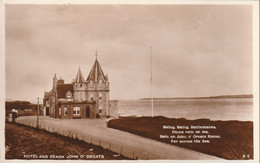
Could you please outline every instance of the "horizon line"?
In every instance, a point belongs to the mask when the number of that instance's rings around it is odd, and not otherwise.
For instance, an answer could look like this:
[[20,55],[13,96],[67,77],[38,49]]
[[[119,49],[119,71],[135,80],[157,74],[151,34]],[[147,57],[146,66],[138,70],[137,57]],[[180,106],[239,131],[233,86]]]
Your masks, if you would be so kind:
[[[220,95],[208,96],[192,96],[182,97],[184,96],[180,97],[153,97],[154,100],[155,99],[191,99],[206,98],[227,97],[239,97],[241,98],[242,96],[246,96],[248,97],[249,95],[251,99],[253,97],[253,93],[249,94],[224,94]],[[147,100],[151,99],[153,98],[148,97],[143,97],[141,98],[135,99],[131,98],[125,99],[110,99],[110,101],[117,100],[144,100],[148,99]],[[20,100],[6,99],[5,102],[20,101],[32,102],[36,102],[38,101],[24,100]],[[39,103],[41,104],[40,101]]]

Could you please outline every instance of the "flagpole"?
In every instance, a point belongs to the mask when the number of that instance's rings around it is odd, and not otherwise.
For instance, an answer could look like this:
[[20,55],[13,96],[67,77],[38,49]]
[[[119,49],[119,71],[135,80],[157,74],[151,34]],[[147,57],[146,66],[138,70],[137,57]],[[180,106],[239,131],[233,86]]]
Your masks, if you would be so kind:
[[151,101],[152,115],[153,118],[154,114],[153,111],[154,113],[153,99],[153,80],[152,67],[153,69],[152,64],[152,47],[150,47],[150,58],[151,64],[150,62],[151,68]]

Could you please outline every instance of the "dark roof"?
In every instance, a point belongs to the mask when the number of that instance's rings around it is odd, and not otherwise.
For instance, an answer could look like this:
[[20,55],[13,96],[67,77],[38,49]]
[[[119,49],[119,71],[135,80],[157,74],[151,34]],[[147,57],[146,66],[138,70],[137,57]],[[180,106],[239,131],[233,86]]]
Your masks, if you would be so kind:
[[98,82],[98,80],[102,79],[103,81],[107,81],[107,78],[104,74],[99,63],[97,59],[96,60],[92,68],[86,81],[94,80],[92,81],[97,82]]
[[75,81],[77,83],[84,83],[85,81],[80,69],[80,67],[76,76]]
[[69,90],[72,94],[73,92],[73,84],[58,84],[57,86],[57,90],[58,98],[66,98],[66,94]]

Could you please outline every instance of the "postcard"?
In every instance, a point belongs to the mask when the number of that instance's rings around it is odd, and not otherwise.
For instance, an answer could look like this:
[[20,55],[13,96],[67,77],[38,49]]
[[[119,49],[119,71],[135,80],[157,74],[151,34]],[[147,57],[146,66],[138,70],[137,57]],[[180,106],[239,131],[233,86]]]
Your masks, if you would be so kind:
[[34,1],[1,1],[1,60],[1,89],[1,116],[1,162],[17,162],[82,161],[108,162],[115,161],[127,161],[195,162],[206,161],[221,162],[226,161],[259,162],[259,156],[259,5],[258,1],[151,1]]

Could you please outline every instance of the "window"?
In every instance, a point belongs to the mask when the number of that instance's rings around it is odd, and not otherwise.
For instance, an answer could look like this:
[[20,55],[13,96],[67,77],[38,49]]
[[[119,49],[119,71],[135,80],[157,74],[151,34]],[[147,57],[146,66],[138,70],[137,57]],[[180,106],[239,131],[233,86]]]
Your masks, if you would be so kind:
[[99,100],[102,100],[102,93],[99,93]]
[[99,82],[99,84],[102,84],[102,79],[100,79]]
[[67,116],[67,107],[64,107],[64,115]]
[[102,106],[99,106],[99,113],[102,113]]
[[73,110],[73,115],[80,115],[80,107],[74,107]]
[[80,103],[81,102],[85,100],[85,96],[84,92],[81,92],[77,93],[77,99]]
[[84,100],[83,99],[83,95],[81,91],[79,95],[80,97],[80,101]]
[[69,90],[66,94],[66,98],[71,98],[72,96],[72,94]]
[[61,107],[59,107],[59,115],[61,115]]
[[93,98],[93,94],[90,94],[90,100],[95,100]]
[[80,84],[80,87],[82,87],[82,84]]

